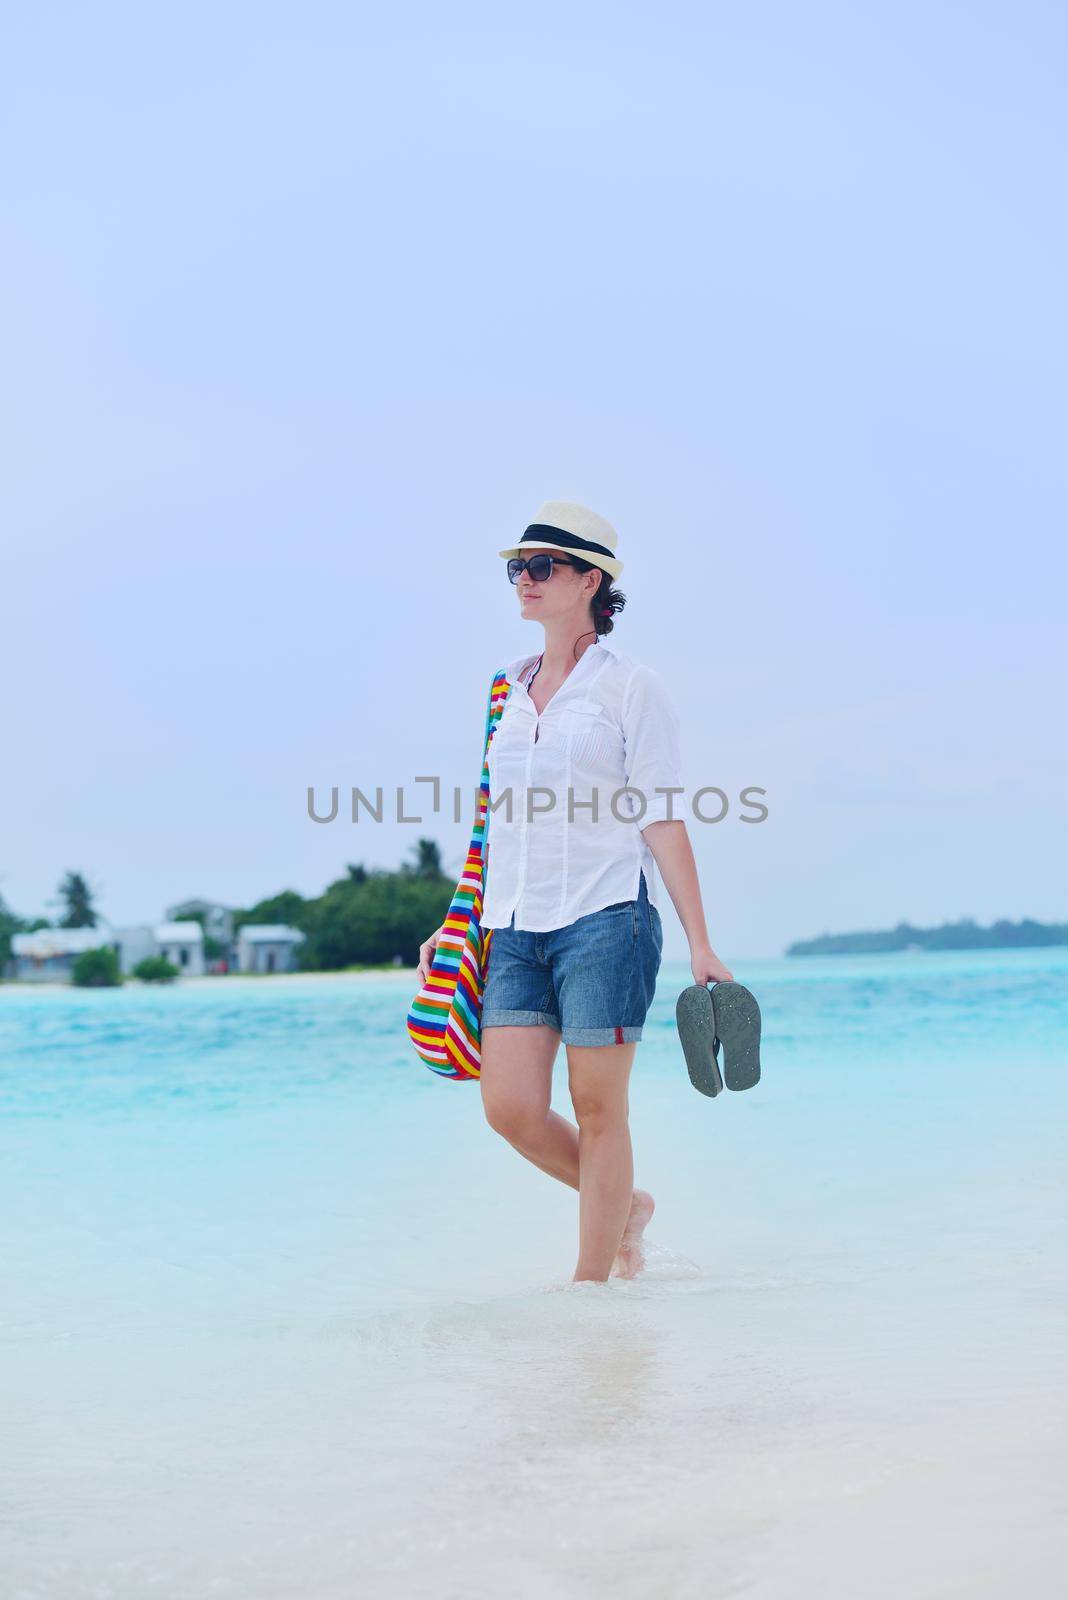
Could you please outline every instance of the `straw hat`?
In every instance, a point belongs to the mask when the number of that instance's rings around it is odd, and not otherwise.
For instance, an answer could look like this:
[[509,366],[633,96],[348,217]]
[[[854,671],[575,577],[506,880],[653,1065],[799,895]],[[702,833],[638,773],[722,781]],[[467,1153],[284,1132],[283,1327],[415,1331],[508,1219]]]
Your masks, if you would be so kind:
[[570,501],[552,500],[542,504],[532,522],[527,526],[518,545],[499,551],[501,557],[508,558],[525,554],[524,546],[551,548],[574,554],[607,572],[612,578],[619,578],[624,564],[615,558],[617,535],[611,523],[588,508]]

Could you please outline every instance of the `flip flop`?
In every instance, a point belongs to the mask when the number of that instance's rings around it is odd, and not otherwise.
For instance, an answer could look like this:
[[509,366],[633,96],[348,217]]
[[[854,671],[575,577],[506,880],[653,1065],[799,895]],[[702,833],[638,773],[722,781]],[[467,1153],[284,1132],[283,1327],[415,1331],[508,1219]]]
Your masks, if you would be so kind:
[[709,1096],[716,1096],[724,1088],[718,1062],[719,1041],[715,1033],[715,1023],[711,994],[707,986],[694,984],[679,993],[676,1005],[676,1018],[678,1031],[691,1082],[698,1091]]
[[718,1059],[721,1043],[723,1047],[723,1066],[727,1089],[737,1092],[754,1086],[760,1079],[759,1049],[761,1020],[758,1002],[747,988],[734,982],[723,982],[712,986],[693,984],[681,992],[676,1004],[676,1020],[690,1078],[695,1088],[706,1095],[715,1096],[725,1086]]

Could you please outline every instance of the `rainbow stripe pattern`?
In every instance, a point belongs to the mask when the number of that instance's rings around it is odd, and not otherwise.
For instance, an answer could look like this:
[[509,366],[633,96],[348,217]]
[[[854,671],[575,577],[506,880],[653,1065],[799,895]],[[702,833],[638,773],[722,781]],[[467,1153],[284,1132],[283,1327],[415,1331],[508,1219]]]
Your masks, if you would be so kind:
[[485,863],[485,838],[489,792],[488,750],[512,685],[504,669],[493,675],[488,702],[484,754],[473,835],[462,874],[449,907],[426,982],[413,999],[407,1017],[407,1032],[422,1061],[439,1076],[457,1081],[476,1079],[480,1076],[480,1027],[481,1005],[493,929],[481,929]]

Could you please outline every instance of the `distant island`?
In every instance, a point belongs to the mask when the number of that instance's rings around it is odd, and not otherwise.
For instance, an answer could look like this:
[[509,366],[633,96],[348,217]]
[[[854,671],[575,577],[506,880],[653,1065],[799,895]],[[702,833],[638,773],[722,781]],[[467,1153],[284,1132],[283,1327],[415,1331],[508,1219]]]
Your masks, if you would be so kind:
[[1068,924],[1043,924],[1027,918],[1016,923],[1002,919],[985,928],[967,918],[928,929],[918,928],[903,922],[890,931],[866,931],[838,934],[826,933],[815,938],[792,942],[785,951],[786,956],[857,954],[892,952],[1022,948],[1068,945]]

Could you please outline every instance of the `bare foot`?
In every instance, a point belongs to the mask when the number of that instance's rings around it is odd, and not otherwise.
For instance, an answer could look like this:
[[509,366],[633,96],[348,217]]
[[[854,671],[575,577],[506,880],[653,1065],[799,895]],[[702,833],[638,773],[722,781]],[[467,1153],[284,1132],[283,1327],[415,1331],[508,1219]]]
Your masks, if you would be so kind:
[[633,1278],[644,1266],[644,1244],[642,1236],[655,1208],[653,1197],[646,1191],[636,1189],[633,1193],[630,1211],[614,1266],[615,1273],[620,1277]]

